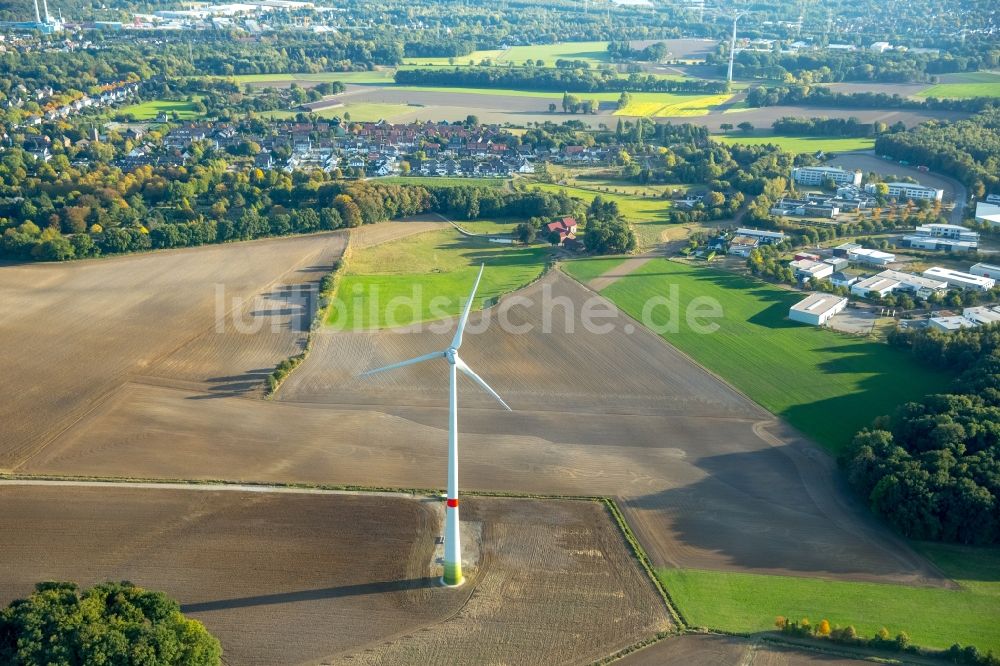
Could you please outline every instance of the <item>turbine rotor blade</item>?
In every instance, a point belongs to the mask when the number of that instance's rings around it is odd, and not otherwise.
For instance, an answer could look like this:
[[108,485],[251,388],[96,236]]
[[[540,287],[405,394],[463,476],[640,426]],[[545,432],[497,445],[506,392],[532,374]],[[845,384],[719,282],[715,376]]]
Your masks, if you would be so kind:
[[358,377],[364,377],[379,373],[396,369],[437,358],[444,358],[447,354],[442,351],[438,351],[407,360],[374,369],[361,373]]
[[485,264],[481,264],[480,270],[473,286],[472,290],[461,317],[451,346],[457,350],[461,345],[464,331],[474,300],[484,270]]
[[493,397],[508,411],[512,411],[511,407],[476,373],[459,357],[455,355],[455,364],[457,368],[469,377],[475,382],[484,390]]

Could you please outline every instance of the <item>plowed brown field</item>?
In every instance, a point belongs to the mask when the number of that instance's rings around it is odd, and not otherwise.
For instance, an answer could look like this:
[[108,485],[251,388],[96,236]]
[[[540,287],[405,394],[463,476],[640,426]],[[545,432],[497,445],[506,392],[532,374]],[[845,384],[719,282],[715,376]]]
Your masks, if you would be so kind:
[[434,537],[440,530],[437,502],[395,496],[254,492],[234,490],[27,486],[0,485],[0,519],[5,567],[0,570],[0,604],[29,593],[35,580],[68,579],[87,585],[106,580],[126,579],[170,593],[190,616],[202,621],[222,642],[228,664],[360,663],[424,664],[431,663],[587,663],[670,627],[665,607],[599,503],[475,498],[463,502],[464,520],[482,527],[481,560],[474,576],[460,589],[441,588],[433,574]]
[[[532,302],[509,308],[509,322],[533,324],[535,330],[518,335],[503,332],[493,311],[474,315],[462,356],[513,405],[514,413],[501,411],[470,383],[463,383],[460,400],[462,486],[482,490],[616,496],[656,565],[735,570],[944,585],[939,574],[877,523],[841,489],[832,461],[737,392],[622,315],[608,319],[614,329],[602,335],[576,327],[568,334],[558,307],[549,334],[543,333],[546,299],[579,307],[591,297],[610,304],[556,272],[517,294]],[[357,333],[320,333],[309,359],[291,376],[273,402],[224,397],[206,401],[202,392],[132,384],[20,468],[22,472],[442,488],[444,484],[447,405],[444,363],[430,363],[364,379],[355,376],[364,369],[448,346],[450,327],[435,332],[410,329]],[[480,318],[490,316],[494,323],[483,328]]]
[[[0,407],[0,469],[14,466],[132,378],[153,374],[164,378],[184,380],[210,392],[237,393],[257,385],[278,361],[297,351],[304,333],[297,323],[308,303],[287,301],[295,287],[319,279],[345,247],[345,234],[324,235],[212,246],[63,264],[38,264],[0,267],[0,301],[5,305],[0,338],[3,353],[2,370],[7,389]],[[235,330],[234,316],[256,313],[253,318],[245,333]],[[221,333],[215,328],[218,319],[225,321]]]

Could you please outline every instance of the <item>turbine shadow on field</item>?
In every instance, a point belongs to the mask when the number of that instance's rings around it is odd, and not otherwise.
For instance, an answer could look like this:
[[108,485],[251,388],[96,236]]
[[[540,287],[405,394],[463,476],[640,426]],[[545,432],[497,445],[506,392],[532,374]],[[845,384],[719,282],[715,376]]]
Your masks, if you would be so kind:
[[249,370],[242,374],[209,378],[204,381],[210,385],[208,392],[188,396],[186,399],[199,400],[241,396],[254,391],[262,387],[268,375],[272,372],[273,368],[260,368]]
[[686,555],[675,566],[840,578],[925,585],[948,586],[947,580],[899,538],[875,520],[855,498],[837,475],[831,460],[810,445],[799,441],[779,447],[767,447],[755,451],[708,456],[692,462],[707,474],[695,483],[623,500],[627,511],[652,511],[659,515],[655,520],[668,520],[677,539],[696,554],[693,559]]
[[219,600],[182,605],[182,613],[193,613],[291,603],[314,601],[338,598],[398,592],[434,587],[439,585],[439,579],[435,577],[422,577],[420,578],[377,582],[298,591]]

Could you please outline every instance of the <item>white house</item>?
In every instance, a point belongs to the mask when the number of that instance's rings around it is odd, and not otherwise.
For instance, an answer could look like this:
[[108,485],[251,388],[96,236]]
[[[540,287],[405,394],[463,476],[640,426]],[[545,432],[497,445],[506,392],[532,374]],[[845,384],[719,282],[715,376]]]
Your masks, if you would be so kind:
[[941,267],[931,267],[923,272],[923,276],[945,281],[950,286],[962,289],[966,289],[984,292],[988,291],[994,287],[997,281],[994,278],[968,273],[961,272]]
[[846,308],[848,301],[846,297],[822,293],[812,293],[804,299],[790,308],[789,318],[796,321],[817,326],[824,326],[829,319]]
[[742,235],[736,235],[730,242],[728,250],[728,254],[744,257],[749,257],[752,250],[758,247],[760,243],[760,239]]

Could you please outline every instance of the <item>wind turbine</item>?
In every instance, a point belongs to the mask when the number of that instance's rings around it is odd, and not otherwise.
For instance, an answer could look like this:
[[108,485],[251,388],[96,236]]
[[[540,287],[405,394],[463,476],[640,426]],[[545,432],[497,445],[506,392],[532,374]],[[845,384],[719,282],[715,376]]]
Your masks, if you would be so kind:
[[434,359],[443,358],[447,360],[449,365],[449,437],[446,511],[444,571],[443,584],[450,586],[458,586],[463,582],[461,567],[461,551],[459,525],[457,423],[457,372],[461,371],[497,400],[507,411],[512,410],[493,389],[460,358],[458,353],[476,292],[484,270],[483,263],[473,286],[472,291],[459,321],[457,330],[451,344],[446,350],[430,353],[408,360],[367,371],[360,376],[365,376],[396,369]]

